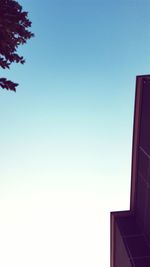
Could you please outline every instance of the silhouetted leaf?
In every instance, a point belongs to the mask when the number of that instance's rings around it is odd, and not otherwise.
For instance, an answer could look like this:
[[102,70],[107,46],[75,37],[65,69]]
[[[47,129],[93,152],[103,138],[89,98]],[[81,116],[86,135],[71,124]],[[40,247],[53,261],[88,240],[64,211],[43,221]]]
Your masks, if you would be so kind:
[[[14,62],[23,64],[25,63],[25,59],[21,56],[16,53],[18,46],[27,42],[27,40],[34,36],[34,34],[27,29],[31,27],[31,23],[28,18],[28,12],[22,11],[22,7],[17,1],[13,0],[0,0],[0,65],[3,69],[8,68],[9,68],[10,64]],[[10,90],[16,91],[16,86],[18,86],[18,84],[10,81],[3,78],[1,78],[0,81],[0,87]]]

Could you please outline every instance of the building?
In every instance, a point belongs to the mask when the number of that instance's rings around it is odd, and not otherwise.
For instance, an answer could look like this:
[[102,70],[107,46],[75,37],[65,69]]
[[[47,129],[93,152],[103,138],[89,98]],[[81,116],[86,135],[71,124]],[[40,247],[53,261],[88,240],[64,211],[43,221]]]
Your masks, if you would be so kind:
[[137,76],[136,81],[136,92],[135,97],[134,118],[133,135],[132,154],[131,182],[130,205],[130,210],[125,211],[111,212],[111,252],[110,267],[150,267],[150,75],[145,75],[143,76]]

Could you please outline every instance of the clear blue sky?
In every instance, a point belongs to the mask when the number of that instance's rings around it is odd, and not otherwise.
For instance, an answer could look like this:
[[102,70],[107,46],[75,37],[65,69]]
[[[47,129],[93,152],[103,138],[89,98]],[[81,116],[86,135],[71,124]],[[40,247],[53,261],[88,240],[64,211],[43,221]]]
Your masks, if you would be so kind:
[[[7,240],[5,234],[8,233],[8,242],[15,239],[15,245],[6,250],[12,251],[12,247],[20,248],[20,261],[14,248],[11,260],[15,267],[23,266],[52,267],[66,266],[109,267],[109,211],[120,209],[128,209],[129,204],[131,155],[135,80],[136,75],[150,73],[150,0],[139,0],[106,1],[96,0],[46,0],[40,1],[30,0],[22,0],[23,9],[28,11],[35,37],[19,49],[20,53],[25,57],[26,61],[25,65],[12,65],[11,70],[7,71],[1,70],[1,75],[19,83],[16,93],[0,90],[1,129],[0,133],[1,149],[0,157],[1,163],[0,173],[1,197],[1,204],[0,209],[4,219],[1,223],[4,227],[3,240]],[[26,229],[32,242],[28,241],[25,233],[21,240],[17,229]],[[21,262],[25,246],[29,248],[26,257],[26,264]],[[35,236],[31,238],[31,228],[35,229]],[[56,243],[56,234],[60,244],[58,249]],[[41,230],[50,228],[54,230],[46,235],[48,230]],[[57,259],[49,257],[49,250]],[[4,266],[11,266],[8,259]],[[5,256],[6,247],[1,244]],[[71,256],[67,256],[68,248]],[[22,251],[19,245],[22,241]],[[52,240],[50,245],[47,240]],[[13,237],[12,231],[16,233]],[[47,245],[36,245],[38,243]],[[57,254],[61,255],[59,260]]]

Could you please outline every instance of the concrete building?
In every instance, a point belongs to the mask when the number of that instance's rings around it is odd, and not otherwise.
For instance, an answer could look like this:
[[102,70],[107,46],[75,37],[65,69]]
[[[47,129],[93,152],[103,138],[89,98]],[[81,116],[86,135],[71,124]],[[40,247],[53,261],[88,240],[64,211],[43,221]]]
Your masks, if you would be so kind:
[[145,75],[143,76],[137,76],[136,81],[136,92],[135,97],[134,118],[133,135],[132,154],[131,182],[130,205],[130,210],[115,212],[111,212],[111,252],[110,267],[150,267],[150,75]]

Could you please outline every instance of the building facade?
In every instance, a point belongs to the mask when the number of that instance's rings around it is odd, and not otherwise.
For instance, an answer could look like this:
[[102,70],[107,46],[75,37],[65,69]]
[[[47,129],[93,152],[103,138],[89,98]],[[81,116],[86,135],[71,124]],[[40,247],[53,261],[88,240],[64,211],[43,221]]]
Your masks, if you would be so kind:
[[135,95],[134,118],[133,132],[132,155],[131,180],[130,206],[130,210],[115,212],[111,212],[111,252],[110,267],[150,267],[150,75],[136,76],[136,91]]

